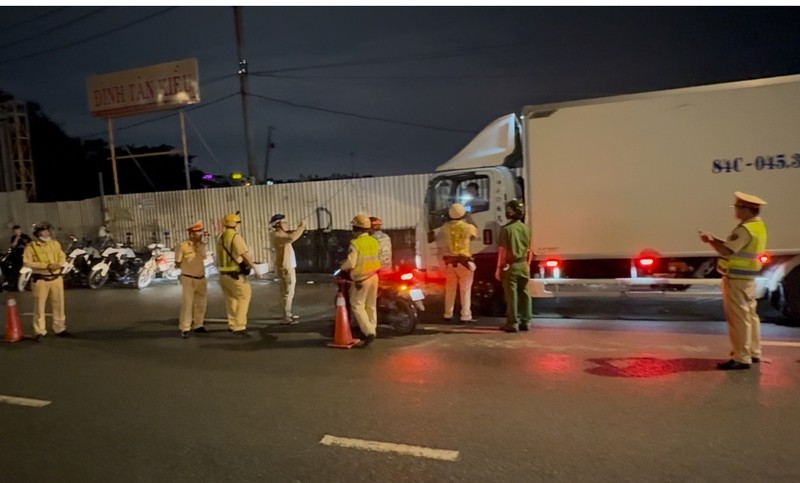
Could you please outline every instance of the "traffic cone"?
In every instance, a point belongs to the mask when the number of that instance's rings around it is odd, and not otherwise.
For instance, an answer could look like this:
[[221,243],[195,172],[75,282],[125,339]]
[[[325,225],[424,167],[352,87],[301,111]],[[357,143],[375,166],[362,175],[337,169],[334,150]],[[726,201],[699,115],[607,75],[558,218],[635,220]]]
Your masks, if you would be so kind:
[[17,308],[16,300],[12,297],[9,297],[7,303],[6,321],[5,342],[16,342],[23,339],[23,332]]
[[351,332],[348,314],[343,294],[338,291],[336,299],[336,316],[334,334],[334,341],[327,344],[329,347],[349,349],[361,341],[358,339],[354,339]]

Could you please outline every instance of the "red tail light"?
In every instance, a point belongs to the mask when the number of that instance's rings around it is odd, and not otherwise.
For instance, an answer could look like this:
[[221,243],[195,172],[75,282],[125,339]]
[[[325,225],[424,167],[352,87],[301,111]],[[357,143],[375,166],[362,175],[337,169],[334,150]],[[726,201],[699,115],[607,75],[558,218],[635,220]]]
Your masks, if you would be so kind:
[[759,261],[763,264],[767,264],[769,263],[771,259],[769,255],[765,254],[763,254],[759,256]]
[[641,258],[638,260],[638,264],[642,267],[648,267],[653,266],[654,262],[656,261],[652,258]]
[[559,263],[560,264],[558,260],[554,260],[550,259],[552,260],[546,260],[544,264],[546,268],[555,268],[559,267]]
[[400,276],[400,279],[405,281],[412,280],[414,277],[413,273],[405,273]]

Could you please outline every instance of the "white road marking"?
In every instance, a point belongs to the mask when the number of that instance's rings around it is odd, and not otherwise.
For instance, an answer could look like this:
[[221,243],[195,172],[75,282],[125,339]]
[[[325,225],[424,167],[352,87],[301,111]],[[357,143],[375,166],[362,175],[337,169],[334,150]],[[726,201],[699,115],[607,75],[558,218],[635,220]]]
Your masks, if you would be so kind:
[[456,461],[459,457],[459,451],[437,449],[418,446],[365,440],[339,437],[326,435],[320,440],[320,444],[330,446],[334,446],[380,452],[391,452],[411,456],[447,461]]
[[43,407],[49,405],[52,401],[23,398],[10,396],[0,395],[0,403],[32,407]]
[[800,342],[794,341],[761,341],[761,345],[766,346],[771,346],[792,347],[800,347]]

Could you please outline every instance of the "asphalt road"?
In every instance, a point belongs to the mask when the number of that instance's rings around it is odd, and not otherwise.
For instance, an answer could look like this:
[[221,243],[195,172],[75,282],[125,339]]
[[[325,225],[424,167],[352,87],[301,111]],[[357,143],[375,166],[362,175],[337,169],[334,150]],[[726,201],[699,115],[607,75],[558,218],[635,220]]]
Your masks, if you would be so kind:
[[[799,481],[800,413],[800,328],[764,323],[765,361],[746,372],[717,372],[714,364],[726,357],[728,346],[718,301],[588,301],[582,305],[551,301],[537,304],[538,315],[532,332],[508,335],[494,330],[503,320],[486,318],[471,326],[439,324],[439,300],[431,299],[426,320],[413,335],[393,337],[389,329],[381,330],[377,342],[365,350],[329,350],[334,286],[319,279],[311,286],[301,279],[295,307],[302,324],[289,327],[279,324],[277,285],[261,282],[255,284],[250,326],[254,337],[240,340],[229,334],[223,322],[208,322],[211,333],[180,339],[176,324],[179,286],[158,283],[143,291],[131,289],[71,290],[67,292],[68,325],[75,339],[48,338],[0,345],[0,482],[304,481]],[[225,310],[216,282],[212,281],[208,318],[221,320]],[[24,406],[3,396],[43,401],[43,407]],[[21,312],[30,312],[30,293],[18,296]]]

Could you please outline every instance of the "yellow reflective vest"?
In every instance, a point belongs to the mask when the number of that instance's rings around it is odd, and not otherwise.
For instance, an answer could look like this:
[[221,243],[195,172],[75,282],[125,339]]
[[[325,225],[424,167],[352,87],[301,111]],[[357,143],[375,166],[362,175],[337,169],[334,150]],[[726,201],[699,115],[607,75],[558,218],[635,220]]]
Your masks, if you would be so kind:
[[376,239],[368,235],[357,237],[351,241],[351,245],[355,248],[359,255],[355,266],[351,271],[351,278],[355,281],[359,281],[364,280],[377,273],[381,267],[380,256],[380,244]]
[[219,270],[221,272],[238,272],[240,269],[239,264],[230,256],[228,252],[233,252],[232,241],[237,234],[235,230],[225,229],[218,239],[216,250]]
[[763,220],[745,222],[740,225],[747,230],[751,237],[749,242],[743,249],[727,258],[718,258],[717,269],[720,273],[728,278],[735,279],[754,279],[759,273],[762,267],[762,264],[759,258],[766,248],[767,236],[767,231]]
[[455,256],[471,257],[471,236],[470,224],[462,220],[455,220],[449,222],[445,225],[449,254]]

